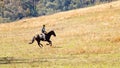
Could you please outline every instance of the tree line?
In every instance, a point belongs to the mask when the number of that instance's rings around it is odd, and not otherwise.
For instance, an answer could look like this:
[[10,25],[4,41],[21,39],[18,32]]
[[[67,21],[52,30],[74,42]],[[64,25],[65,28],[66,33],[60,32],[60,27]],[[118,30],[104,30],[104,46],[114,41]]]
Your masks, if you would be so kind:
[[9,22],[22,19],[23,18],[30,17],[34,17],[46,15],[52,14],[58,12],[65,11],[73,9],[82,8],[95,5],[97,4],[109,2],[114,1],[112,0],[0,0],[0,22]]

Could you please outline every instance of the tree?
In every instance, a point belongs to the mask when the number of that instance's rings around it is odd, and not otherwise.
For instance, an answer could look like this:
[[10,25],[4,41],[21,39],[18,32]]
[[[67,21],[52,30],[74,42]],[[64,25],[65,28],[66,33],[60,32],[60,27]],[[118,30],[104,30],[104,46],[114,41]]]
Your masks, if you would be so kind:
[[0,0],[0,11],[1,9],[0,13],[1,11],[1,15],[4,19],[4,8],[5,4],[4,6],[4,0]]
[[31,17],[40,16],[44,15],[51,14],[62,11],[65,11],[73,9],[81,8],[85,7],[90,6],[101,3],[106,2],[115,1],[113,0],[0,0],[0,14],[1,18],[6,18],[12,21],[19,19],[21,19],[25,17]]

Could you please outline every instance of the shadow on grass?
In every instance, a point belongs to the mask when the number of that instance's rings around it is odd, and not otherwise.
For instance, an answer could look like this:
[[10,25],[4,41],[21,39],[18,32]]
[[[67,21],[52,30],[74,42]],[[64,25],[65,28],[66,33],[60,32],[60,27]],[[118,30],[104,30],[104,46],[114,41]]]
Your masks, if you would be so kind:
[[51,47],[54,48],[61,48],[63,47],[56,46]]
[[45,59],[40,58],[34,59],[24,59],[11,57],[0,57],[0,64],[6,64],[19,63],[29,63],[42,62],[49,62]]

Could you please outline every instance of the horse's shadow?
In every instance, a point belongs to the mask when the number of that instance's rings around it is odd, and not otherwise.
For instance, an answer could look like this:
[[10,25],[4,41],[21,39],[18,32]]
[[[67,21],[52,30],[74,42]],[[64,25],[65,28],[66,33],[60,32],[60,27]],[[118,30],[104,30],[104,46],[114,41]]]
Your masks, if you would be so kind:
[[63,48],[59,46],[58,46],[54,46],[51,48]]
[[36,63],[43,62],[49,62],[45,59],[40,58],[32,59],[24,59],[11,57],[0,57],[0,64],[11,64],[16,63],[14,64],[19,63],[33,63],[38,62]]

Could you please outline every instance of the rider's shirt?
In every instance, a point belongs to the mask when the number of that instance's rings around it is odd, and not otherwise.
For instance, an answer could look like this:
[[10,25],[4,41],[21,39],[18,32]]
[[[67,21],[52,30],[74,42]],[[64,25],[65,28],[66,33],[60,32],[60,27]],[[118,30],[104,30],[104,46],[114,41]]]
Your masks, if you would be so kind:
[[43,33],[47,32],[45,31],[45,27],[42,28],[42,33]]

